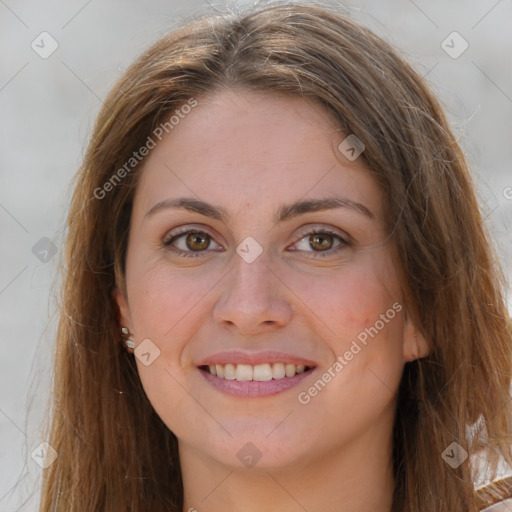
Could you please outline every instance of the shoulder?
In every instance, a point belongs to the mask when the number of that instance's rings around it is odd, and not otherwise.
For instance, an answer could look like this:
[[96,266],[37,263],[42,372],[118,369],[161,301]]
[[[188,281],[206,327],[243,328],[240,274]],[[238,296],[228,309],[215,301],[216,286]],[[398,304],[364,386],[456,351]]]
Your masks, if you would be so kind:
[[512,498],[495,504],[490,507],[484,509],[480,512],[512,512]]
[[512,474],[504,478],[491,482],[487,485],[481,488],[477,489],[476,494],[478,495],[480,503],[487,506],[487,508],[482,509],[481,512],[512,512]]

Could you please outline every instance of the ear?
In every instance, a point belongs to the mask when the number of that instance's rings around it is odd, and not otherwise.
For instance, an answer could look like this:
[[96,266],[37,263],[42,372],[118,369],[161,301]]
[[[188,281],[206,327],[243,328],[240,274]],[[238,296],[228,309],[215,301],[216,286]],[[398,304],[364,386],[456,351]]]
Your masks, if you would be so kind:
[[403,352],[404,362],[410,362],[427,356],[430,352],[430,347],[428,342],[424,336],[417,327],[408,313],[404,310],[404,322],[403,345]]
[[133,332],[130,312],[127,298],[124,292],[118,287],[116,287],[113,292],[113,297],[118,307],[119,313],[119,323],[122,327],[126,327],[131,332]]

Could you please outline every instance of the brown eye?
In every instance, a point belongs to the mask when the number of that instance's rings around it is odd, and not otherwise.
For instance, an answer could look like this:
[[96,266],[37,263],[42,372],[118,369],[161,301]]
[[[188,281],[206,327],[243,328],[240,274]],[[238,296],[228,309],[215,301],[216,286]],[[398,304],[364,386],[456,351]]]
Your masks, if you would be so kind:
[[197,233],[189,233],[186,237],[185,241],[187,248],[193,251],[200,251],[208,248],[210,242],[210,238],[208,234],[199,232]]
[[324,258],[331,257],[341,253],[345,249],[351,246],[350,242],[346,240],[343,236],[327,228],[318,228],[308,231],[302,232],[302,237],[299,241],[295,243],[293,251],[302,252],[305,256],[308,252],[310,255],[305,257]]
[[[170,251],[180,256],[189,257],[199,257],[208,256],[209,252],[209,248],[218,251],[223,249],[216,244],[210,235],[204,231],[201,231],[197,229],[187,229],[180,232],[168,235],[162,242],[163,246]],[[211,247],[212,243],[215,247]]]
[[326,233],[316,233],[311,235],[310,236],[310,246],[314,249],[321,251],[330,249],[333,245],[333,235]]

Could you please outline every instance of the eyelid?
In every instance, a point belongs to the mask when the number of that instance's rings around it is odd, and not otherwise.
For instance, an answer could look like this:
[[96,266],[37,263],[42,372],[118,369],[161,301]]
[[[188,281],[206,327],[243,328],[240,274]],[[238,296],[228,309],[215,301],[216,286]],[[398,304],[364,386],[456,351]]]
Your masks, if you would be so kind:
[[209,235],[213,240],[214,236],[207,227],[201,225],[198,227],[193,224],[188,224],[186,225],[180,226],[173,229],[166,233],[166,234],[162,240],[162,242],[164,245],[174,238],[176,238],[181,235],[187,234],[191,232],[205,233]]
[[331,234],[337,236],[341,239],[346,243],[349,244],[353,242],[353,239],[346,232],[334,227],[330,225],[318,223],[309,223],[309,224],[301,226],[299,230],[298,238],[295,243],[299,241],[305,236],[309,234],[322,233],[326,233]]

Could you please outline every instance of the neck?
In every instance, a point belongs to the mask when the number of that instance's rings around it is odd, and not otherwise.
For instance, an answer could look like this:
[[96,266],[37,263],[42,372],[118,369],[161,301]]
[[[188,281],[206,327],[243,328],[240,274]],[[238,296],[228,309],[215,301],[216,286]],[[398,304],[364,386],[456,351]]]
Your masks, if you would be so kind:
[[184,488],[184,512],[234,512],[242,510],[246,512],[260,512],[264,510],[278,510],[282,512],[296,512],[308,510],[321,510],[325,512],[391,512],[394,484],[391,436],[375,436],[373,431],[343,446],[333,447],[315,457],[295,462],[286,467],[273,468],[263,466],[263,459],[252,468],[240,468],[224,465],[189,446],[180,443],[180,456]]

